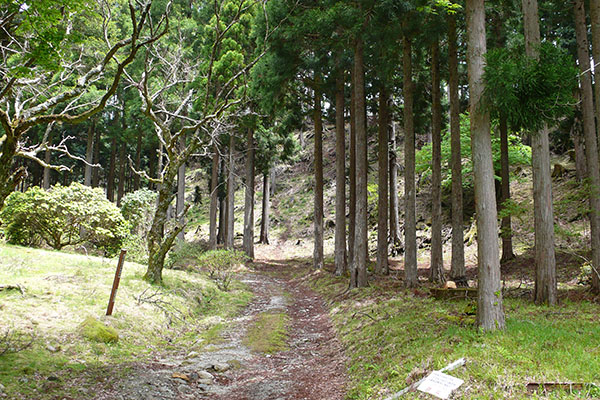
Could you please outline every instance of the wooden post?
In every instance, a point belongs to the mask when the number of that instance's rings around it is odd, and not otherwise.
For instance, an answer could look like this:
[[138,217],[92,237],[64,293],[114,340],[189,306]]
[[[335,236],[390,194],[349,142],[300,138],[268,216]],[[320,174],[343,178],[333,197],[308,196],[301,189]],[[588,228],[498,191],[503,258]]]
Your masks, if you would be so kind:
[[120,254],[113,284],[109,301],[106,314],[108,316],[112,315],[115,299],[117,291],[120,281],[126,250],[122,249]]

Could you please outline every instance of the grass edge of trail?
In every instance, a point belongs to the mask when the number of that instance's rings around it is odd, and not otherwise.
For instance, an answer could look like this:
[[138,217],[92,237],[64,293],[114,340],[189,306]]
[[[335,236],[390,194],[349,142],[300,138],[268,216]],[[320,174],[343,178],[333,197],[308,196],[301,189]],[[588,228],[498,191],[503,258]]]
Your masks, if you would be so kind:
[[[349,389],[347,399],[382,399],[402,389],[421,378],[428,372],[441,368],[462,357],[466,357],[467,365],[450,373],[466,382],[454,394],[454,398],[483,399],[520,399],[526,397],[526,384],[530,382],[571,382],[600,383],[600,327],[597,316],[600,312],[600,305],[586,301],[573,302],[568,300],[556,307],[537,306],[527,299],[505,298],[507,330],[491,333],[483,333],[474,326],[474,301],[443,301],[430,298],[425,287],[413,290],[404,290],[399,279],[392,277],[370,282],[371,287],[347,291],[347,278],[334,276],[326,271],[317,272],[305,270],[300,276],[309,281],[310,286],[326,299],[337,334],[344,346],[348,359]],[[532,398],[568,399],[585,397],[593,394],[555,391],[547,394],[532,394]],[[418,392],[406,394],[403,398],[423,398]]]

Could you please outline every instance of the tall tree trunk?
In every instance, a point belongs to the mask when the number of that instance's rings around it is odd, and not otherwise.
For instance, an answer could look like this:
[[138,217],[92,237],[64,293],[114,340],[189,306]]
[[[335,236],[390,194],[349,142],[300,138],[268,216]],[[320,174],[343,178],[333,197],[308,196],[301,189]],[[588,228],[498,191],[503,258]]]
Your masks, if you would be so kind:
[[471,140],[477,220],[478,266],[478,291],[477,324],[482,330],[489,331],[505,328],[505,323],[501,287],[498,241],[497,233],[498,229],[494,179],[494,172],[492,160],[491,141],[489,112],[482,106],[481,101],[484,88],[483,74],[485,62],[486,44],[484,0],[467,0],[466,4],[467,26],[467,53],[471,119]]
[[243,247],[246,254],[250,259],[254,259],[254,190],[255,183],[254,160],[254,128],[248,128],[247,135],[246,175],[245,201]]
[[[141,171],[141,164],[142,146],[143,132],[140,126],[138,130],[136,150],[135,167],[136,171]],[[133,183],[133,191],[136,191],[140,189],[140,176],[134,172]]]
[[116,164],[117,142],[116,137],[113,137],[111,143],[111,151],[110,158],[108,175],[107,180],[107,199],[114,203],[114,185]]
[[[596,64],[600,63],[600,0],[590,0],[589,4],[590,8],[591,31],[592,45],[592,54],[595,65]],[[594,70],[594,89],[596,101],[595,106],[596,118],[600,120],[600,75],[596,67]],[[596,123],[597,137],[600,136],[600,123]]]
[[[49,167],[44,167],[43,172],[43,177],[42,188],[46,190],[50,189],[51,181],[50,183],[51,174],[50,176],[51,170]],[[48,124],[46,130],[47,146],[51,146],[52,140],[52,132],[53,124]],[[51,150],[48,148],[46,148],[44,158],[45,163],[50,166],[51,160]]]
[[352,68],[351,77],[351,90],[350,121],[349,156],[349,203],[348,207],[349,211],[348,220],[348,259],[349,269],[352,281],[356,281],[356,267],[354,261],[354,242],[356,222],[356,96],[355,91],[356,85],[355,78],[355,74]]
[[414,85],[412,80],[411,39],[405,35],[403,41],[403,75],[404,97],[404,119],[405,141],[405,222],[404,226],[405,240],[405,252],[404,273],[405,285],[412,288],[418,284],[417,273],[416,221],[416,197],[415,174],[415,140],[413,107]]
[[119,175],[117,197],[117,207],[120,207],[122,197],[124,196],[125,182],[125,172],[127,163],[126,162],[126,143],[124,142],[120,144],[119,151]]
[[269,232],[270,204],[270,200],[269,175],[269,171],[263,173],[263,191],[262,208],[261,227],[260,238],[259,242],[265,244],[269,244]]
[[592,288],[595,293],[600,292],[600,282],[599,278],[600,268],[600,171],[598,156],[598,148],[594,117],[594,112],[589,49],[585,19],[584,0],[574,0],[575,25],[578,59],[581,73],[580,80],[582,95],[583,126],[585,141],[585,147],[588,177],[590,182],[589,193],[590,210],[589,215],[591,228],[590,232],[592,252]]
[[94,144],[95,130],[95,118],[92,118],[88,132],[87,136],[86,151],[86,155],[85,157],[86,161],[84,173],[84,186],[92,186],[92,169],[94,150],[95,142]]
[[[587,175],[587,169],[586,165],[587,161],[585,155],[585,148],[584,137],[583,133],[580,128],[580,124],[579,119],[575,117],[571,130],[570,136],[574,144],[574,151],[576,171],[576,178],[577,182],[582,182]],[[577,103],[581,104],[580,99]]]
[[367,236],[367,174],[368,170],[367,155],[367,146],[365,90],[364,58],[363,57],[364,45],[361,37],[356,41],[354,55],[355,94],[356,154],[356,217],[354,243],[354,269],[356,272],[356,276],[351,278],[350,287],[364,287],[368,285],[367,278],[368,239]]
[[[185,201],[185,174],[186,166],[184,161],[178,169],[177,178],[177,186],[176,209],[176,217],[182,225],[185,223],[184,213]],[[179,143],[178,143],[180,152],[184,152],[186,145],[186,139],[185,134],[182,134],[179,139]],[[185,241],[185,234],[183,228],[177,236],[177,240]],[[142,141],[139,141],[137,146],[142,147],[138,144]]]
[[[100,158],[101,136],[101,129],[96,129],[96,133],[94,149],[93,154],[93,165],[99,165],[100,163]],[[98,187],[100,182],[100,167],[98,166],[97,167],[93,167],[92,172],[92,179],[91,184],[93,188]]]
[[218,227],[217,244],[225,244],[227,227],[226,220],[227,222],[227,214],[226,187],[226,183],[224,175],[226,170],[225,165],[225,156],[220,161],[219,188],[219,218]]
[[389,274],[388,257],[388,162],[389,120],[389,113],[388,106],[389,96],[386,89],[383,85],[379,93],[379,115],[378,138],[378,216],[377,239],[377,271],[381,274]]
[[165,234],[164,229],[167,219],[168,209],[174,197],[172,187],[169,183],[175,180],[179,166],[174,163],[168,165],[164,178],[165,183],[159,186],[156,209],[152,224],[148,234],[148,252],[149,254],[148,267],[144,278],[152,283],[162,284],[162,272],[166,255],[183,226],[179,224],[174,228]]
[[397,150],[396,127],[395,123],[392,120],[389,141],[389,193],[390,198],[389,203],[389,230],[390,240],[393,250],[393,254],[395,254],[395,249],[399,247],[401,243],[400,235],[399,216],[398,180]]
[[[152,147],[150,151],[149,158],[149,176],[151,177],[155,177],[159,174],[157,174],[158,154],[158,148],[156,148]],[[153,189],[154,189],[156,185],[151,181],[149,181],[148,184],[148,188],[152,190]]]
[[321,98],[321,93],[318,87],[320,80],[316,75],[315,78],[314,103],[313,115],[315,132],[314,139],[314,168],[315,176],[314,199],[314,240],[313,263],[314,268],[319,269],[323,267],[324,260],[323,241],[323,163],[322,140],[322,121]]
[[234,159],[235,145],[235,137],[232,133],[230,136],[228,168],[227,191],[227,217],[226,242],[225,244],[226,248],[233,249],[234,243],[234,207],[235,185],[234,179],[235,175],[234,173],[235,163]]
[[213,148],[212,169],[211,173],[210,190],[211,190],[210,197],[209,222],[209,249],[215,249],[217,244],[217,218],[218,204],[219,196],[218,198],[219,156],[218,148],[214,143]]
[[441,189],[441,133],[442,115],[439,60],[439,42],[433,41],[431,52],[432,100],[432,210],[431,246],[430,279],[433,282],[440,282],[444,281],[443,261],[442,224]]
[[[552,185],[550,165],[550,157],[548,129],[544,127],[531,135],[533,182],[535,241],[535,267],[536,271],[535,292],[534,298],[536,303],[556,304],[557,300],[556,266],[554,244],[554,228],[552,194]],[[539,46],[541,41],[539,28],[538,5],[537,0],[522,0],[524,24],[526,53],[529,58],[539,59]]]
[[[50,177],[51,169],[48,167],[44,167],[43,174],[43,178],[42,185],[43,189],[48,190],[50,187]],[[49,165],[51,161],[51,150],[46,148],[44,158],[45,163]]]
[[390,241],[393,250],[392,254],[395,254],[396,248],[398,248],[402,242],[400,238],[400,218],[398,214],[399,209],[398,194],[398,157],[396,151],[397,142],[396,135],[396,124],[391,120],[391,130],[389,130],[390,137],[388,150],[389,152],[388,162],[390,185],[389,189],[390,199],[390,207],[389,211],[390,223]]
[[464,251],[463,214],[462,162],[461,147],[459,86],[456,20],[455,15],[451,14],[448,17],[449,30],[448,37],[449,90],[450,115],[451,153],[451,164],[452,178],[451,187],[452,209],[452,240],[451,279],[462,286],[467,284]]
[[336,181],[335,226],[335,243],[334,258],[336,275],[340,276],[346,272],[346,223],[345,212],[346,208],[345,181],[345,131],[344,108],[345,99],[344,96],[344,71],[340,65],[340,60],[338,55],[337,63],[336,90],[335,100],[336,118]]
[[[508,130],[506,116],[501,113],[499,120],[500,141],[501,161],[501,201],[504,207],[505,202],[510,199],[510,187],[508,143]],[[501,262],[505,262],[515,258],[512,243],[512,237],[511,216],[507,215],[502,218],[501,225],[502,251]]]

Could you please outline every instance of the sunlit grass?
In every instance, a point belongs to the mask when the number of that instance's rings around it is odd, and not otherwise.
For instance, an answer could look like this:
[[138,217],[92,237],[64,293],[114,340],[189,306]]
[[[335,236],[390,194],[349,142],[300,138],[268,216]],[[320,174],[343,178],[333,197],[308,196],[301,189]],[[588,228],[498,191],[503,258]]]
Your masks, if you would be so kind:
[[[14,290],[0,292],[0,334],[9,330],[23,338],[35,337],[32,347],[19,352],[0,356],[0,382],[6,387],[5,392],[12,398],[29,398],[42,399],[73,395],[71,385],[60,384],[52,390],[46,390],[48,375],[77,380],[72,374],[90,375],[89,379],[77,382],[78,387],[83,388],[95,379],[94,372],[105,374],[105,369],[113,365],[122,365],[118,370],[126,369],[128,363],[145,360],[151,355],[194,350],[201,351],[204,345],[215,341],[223,327],[220,320],[233,315],[251,299],[251,293],[238,282],[233,283],[229,292],[223,292],[217,289],[212,281],[199,274],[170,270],[164,270],[164,286],[152,286],[143,280],[145,266],[133,263],[125,263],[112,317],[105,315],[116,266],[116,259],[108,259],[0,244],[0,285],[19,285],[25,290],[24,294]],[[119,342],[108,344],[90,342],[81,336],[79,326],[87,316],[92,316],[119,331]],[[84,398],[80,393],[74,398]]]

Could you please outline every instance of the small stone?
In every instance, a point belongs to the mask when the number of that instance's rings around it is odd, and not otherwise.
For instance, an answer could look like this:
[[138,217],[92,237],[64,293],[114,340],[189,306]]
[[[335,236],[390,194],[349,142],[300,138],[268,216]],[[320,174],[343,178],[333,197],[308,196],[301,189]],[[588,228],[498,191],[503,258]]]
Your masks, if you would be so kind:
[[200,384],[197,386],[200,390],[204,391],[208,391],[210,390],[210,386],[206,384]]
[[212,369],[216,372],[225,372],[230,369],[230,365],[229,364],[221,363],[215,363],[214,365],[213,363]]
[[47,345],[46,347],[46,351],[47,350],[50,352],[54,353],[58,351],[59,350],[55,347],[51,345]]
[[28,383],[29,381],[30,380],[26,377],[20,377],[19,380],[19,382],[24,383]]
[[180,384],[178,387],[178,391],[181,393],[187,394],[190,393],[192,389],[187,385],[185,384]]
[[5,388],[5,386],[0,383],[0,391],[3,391]]
[[198,356],[199,354],[199,353],[195,351],[191,351],[191,352],[187,354],[186,358],[193,358]]
[[210,379],[210,380],[214,379],[214,376],[210,373],[206,371],[200,371],[196,373],[198,374],[199,379]]

